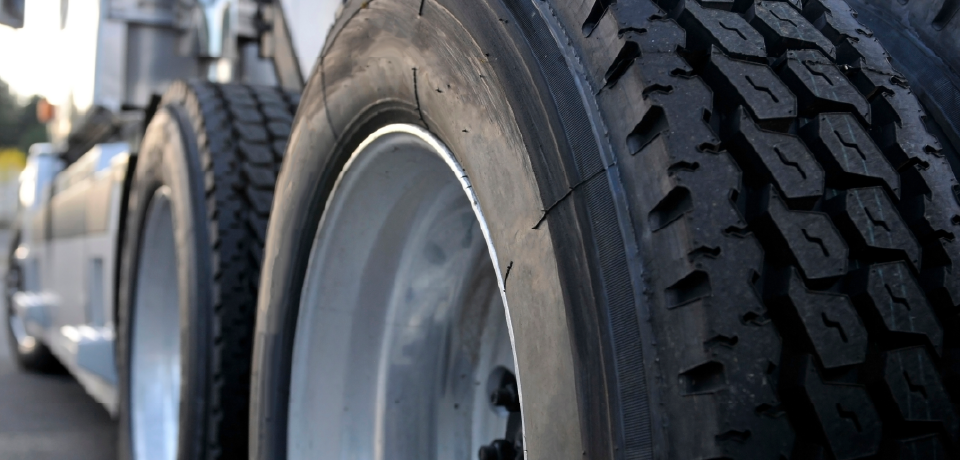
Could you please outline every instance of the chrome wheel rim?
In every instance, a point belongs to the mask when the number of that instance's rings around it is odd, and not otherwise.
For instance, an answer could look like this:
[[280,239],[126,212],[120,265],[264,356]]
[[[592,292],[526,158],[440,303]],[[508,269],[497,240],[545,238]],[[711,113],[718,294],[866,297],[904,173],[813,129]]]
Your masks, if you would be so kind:
[[479,448],[504,435],[510,413],[489,400],[496,376],[514,372],[513,340],[495,252],[489,238],[485,219],[465,173],[451,153],[431,133],[412,125],[388,125],[365,139],[348,160],[328,201],[311,252],[303,287],[294,340],[288,420],[288,456],[292,459],[323,458],[419,459],[476,458]]
[[30,354],[36,347],[37,343],[35,338],[27,333],[25,325],[22,319],[15,313],[15,309],[11,309],[9,321],[10,330],[16,343],[20,354]]
[[143,232],[131,332],[130,396],[133,449],[135,458],[139,460],[171,460],[176,458],[177,452],[180,393],[180,335],[179,290],[175,238],[169,188],[164,186],[156,191],[149,204]]
[[11,255],[8,262],[7,272],[5,276],[5,299],[8,317],[9,330],[17,345],[17,352],[22,355],[31,353],[37,347],[37,342],[35,338],[27,332],[26,326],[13,304],[14,297],[22,288],[22,273],[15,256]]

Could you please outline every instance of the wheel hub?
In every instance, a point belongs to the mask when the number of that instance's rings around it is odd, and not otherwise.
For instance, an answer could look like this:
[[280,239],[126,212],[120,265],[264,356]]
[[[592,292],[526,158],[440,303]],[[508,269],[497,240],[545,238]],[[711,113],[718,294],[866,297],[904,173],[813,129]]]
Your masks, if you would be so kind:
[[[486,224],[465,174],[451,154],[432,135],[418,127],[392,124],[369,137],[347,162],[322,217],[304,281],[293,352],[288,425],[288,457],[293,458],[325,458],[424,459],[471,458],[493,439],[509,434],[510,446],[523,446],[513,441],[521,433],[519,388],[514,373],[513,348],[494,251],[488,243]],[[499,376],[490,381],[492,368]]]
[[180,393],[180,337],[179,288],[173,218],[168,188],[164,186],[155,193],[150,203],[144,228],[144,237],[139,260],[135,302],[132,314],[130,380],[131,429],[134,455],[137,460],[171,460],[177,457]]

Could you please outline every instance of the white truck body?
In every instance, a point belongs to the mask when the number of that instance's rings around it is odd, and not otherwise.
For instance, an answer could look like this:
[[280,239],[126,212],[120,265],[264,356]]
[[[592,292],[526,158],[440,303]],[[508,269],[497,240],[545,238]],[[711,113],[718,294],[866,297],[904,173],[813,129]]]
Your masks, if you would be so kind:
[[[29,14],[59,14],[60,29],[55,31],[49,56],[62,59],[64,70],[62,84],[45,95],[58,110],[48,126],[51,143],[34,145],[19,183],[20,211],[14,231],[14,255],[21,268],[23,290],[12,296],[13,305],[31,336],[39,338],[84,387],[86,391],[115,415],[118,409],[117,372],[114,357],[115,321],[123,218],[126,207],[125,187],[133,170],[140,129],[147,120],[151,103],[174,80],[185,78],[207,78],[218,81],[275,84],[277,80],[271,61],[258,56],[257,4],[249,0],[199,1],[187,8],[182,1],[72,0],[55,9],[51,0],[44,0],[47,8],[27,8],[25,27],[51,22]],[[341,0],[282,0],[289,36],[288,44],[296,50],[296,71],[302,81],[308,76],[340,8]],[[112,142],[83,144],[106,121],[118,130]]]
[[60,170],[61,161],[47,149],[33,148],[22,178],[20,195],[22,207],[17,245],[14,255],[22,271],[24,290],[13,295],[12,301],[31,335],[40,338],[60,361],[80,382],[89,393],[112,413],[116,411],[117,401],[116,388],[117,376],[113,357],[115,290],[122,194],[130,157],[127,145],[122,143],[98,145],[65,170]]

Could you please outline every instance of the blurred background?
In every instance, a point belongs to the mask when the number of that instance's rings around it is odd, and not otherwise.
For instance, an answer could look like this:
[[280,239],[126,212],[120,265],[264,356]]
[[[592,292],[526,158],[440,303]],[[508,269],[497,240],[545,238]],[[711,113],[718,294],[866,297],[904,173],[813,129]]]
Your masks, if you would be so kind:
[[[106,411],[85,393],[81,386],[65,371],[48,374],[27,373],[19,369],[10,352],[8,329],[5,325],[0,330],[0,459],[7,460],[78,460],[109,460],[115,457],[116,427]],[[68,97],[55,91],[69,86],[57,82],[75,76],[63,71],[62,59],[69,55],[70,49],[57,45],[60,26],[57,20],[62,0],[30,0],[23,28],[15,29],[0,25],[0,250],[6,255],[9,242],[8,228],[16,216],[17,196],[17,178],[24,167],[26,154],[31,144],[48,141],[47,126],[37,120],[38,106],[44,106],[48,100]],[[1,257],[0,270],[6,274],[6,257]]]
[[[37,107],[43,99],[36,94],[37,86],[25,77],[24,68],[29,67],[29,60],[12,52],[17,48],[16,44],[22,34],[13,31],[4,26],[0,26],[0,226],[8,227],[16,211],[17,177],[25,166],[26,154],[30,145],[47,140],[46,126],[37,120]],[[7,81],[16,81],[23,85],[19,91]]]

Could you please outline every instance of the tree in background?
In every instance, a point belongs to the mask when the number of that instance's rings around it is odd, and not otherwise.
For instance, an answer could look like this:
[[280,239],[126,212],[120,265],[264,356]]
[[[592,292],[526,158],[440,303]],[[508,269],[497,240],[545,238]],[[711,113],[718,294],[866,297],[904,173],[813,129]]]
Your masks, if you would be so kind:
[[8,84],[0,79],[0,150],[16,149],[22,153],[27,151],[31,144],[47,141],[46,127],[36,120],[36,108],[40,98],[34,95],[26,105],[19,104],[16,96],[11,92]]
[[36,118],[36,108],[38,97],[34,96],[26,106],[19,104],[15,95],[11,93],[8,84],[0,80],[0,228],[8,227],[15,217],[18,207],[18,177],[25,165],[26,152],[30,145],[36,142],[43,142],[47,139],[45,126],[39,123]]
[[38,96],[32,96],[27,104],[20,113],[20,136],[16,145],[22,152],[27,152],[31,144],[42,142],[48,141],[46,126],[37,121],[37,106],[41,98]]
[[10,147],[18,144],[20,134],[19,129],[21,109],[17,103],[15,96],[10,93],[8,84],[0,79],[0,147]]

